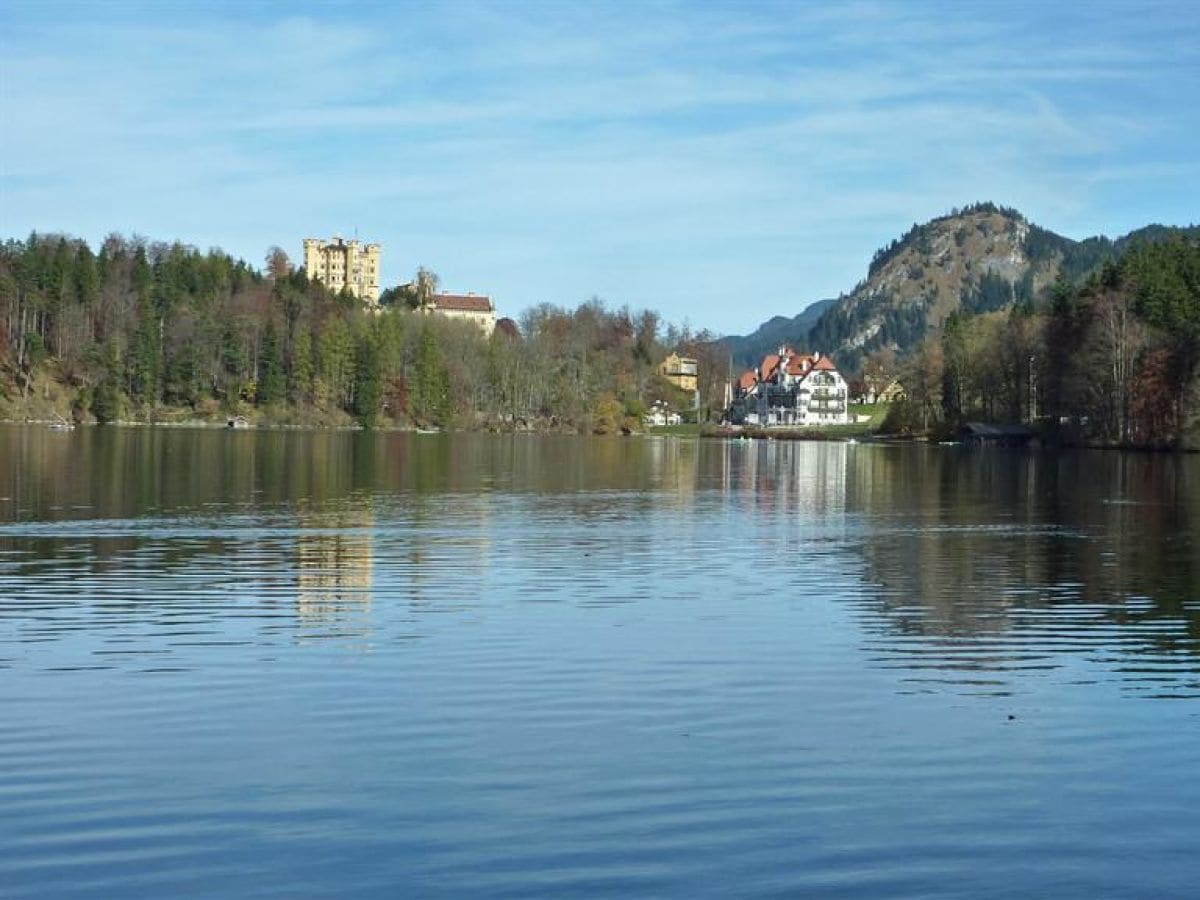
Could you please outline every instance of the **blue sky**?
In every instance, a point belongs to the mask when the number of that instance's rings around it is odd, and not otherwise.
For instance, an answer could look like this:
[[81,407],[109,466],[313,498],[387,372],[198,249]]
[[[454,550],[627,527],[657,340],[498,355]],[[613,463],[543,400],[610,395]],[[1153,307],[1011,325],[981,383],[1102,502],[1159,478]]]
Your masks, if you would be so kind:
[[543,301],[571,305],[597,294],[611,304],[658,308],[668,320],[735,334],[855,285],[875,249],[917,222],[980,199],[1015,206],[1036,222],[1072,237],[1122,233],[1147,223],[1186,224],[1200,220],[1200,0],[1165,3],[420,3],[62,3],[5,0],[0,5],[0,238],[57,230],[96,241],[112,230],[221,248],[260,265],[268,247],[278,243],[296,258],[303,236],[353,235],[383,243],[385,284],[406,280],[419,264],[432,267],[450,290],[490,293],[506,315]]

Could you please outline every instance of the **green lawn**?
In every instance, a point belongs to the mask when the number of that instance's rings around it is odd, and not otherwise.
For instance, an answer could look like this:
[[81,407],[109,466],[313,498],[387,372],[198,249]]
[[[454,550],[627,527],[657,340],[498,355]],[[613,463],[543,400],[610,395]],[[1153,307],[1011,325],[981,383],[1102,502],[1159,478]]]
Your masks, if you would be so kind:
[[879,403],[875,404],[851,404],[848,409],[852,418],[859,415],[871,415],[871,420],[856,427],[866,426],[868,430],[879,429],[885,419],[891,404],[887,403]]

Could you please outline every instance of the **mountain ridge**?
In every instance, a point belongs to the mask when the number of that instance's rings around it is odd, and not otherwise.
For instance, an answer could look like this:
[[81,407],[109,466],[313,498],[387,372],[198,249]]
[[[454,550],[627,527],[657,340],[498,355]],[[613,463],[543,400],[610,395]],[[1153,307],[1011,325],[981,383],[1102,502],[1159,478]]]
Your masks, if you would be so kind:
[[[938,334],[949,315],[962,312],[983,313],[1009,308],[1019,303],[1037,304],[1056,281],[1078,282],[1140,241],[1157,242],[1177,232],[1200,237],[1200,227],[1151,224],[1117,237],[1095,236],[1076,241],[1032,223],[1019,211],[988,202],[974,204],[913,226],[873,255],[865,277],[847,293],[809,305],[792,319],[777,315],[745,336],[728,336],[721,339],[737,365],[751,366],[783,342],[831,354],[845,372],[857,372],[868,353],[885,348],[904,355],[928,336]],[[814,322],[809,311],[819,307],[820,315]]]
[[750,367],[756,364],[764,353],[782,343],[806,343],[811,330],[825,312],[837,302],[837,298],[828,298],[810,303],[798,314],[790,318],[780,315],[775,316],[763,323],[753,332],[744,336],[724,336],[720,340],[732,357],[734,367]]

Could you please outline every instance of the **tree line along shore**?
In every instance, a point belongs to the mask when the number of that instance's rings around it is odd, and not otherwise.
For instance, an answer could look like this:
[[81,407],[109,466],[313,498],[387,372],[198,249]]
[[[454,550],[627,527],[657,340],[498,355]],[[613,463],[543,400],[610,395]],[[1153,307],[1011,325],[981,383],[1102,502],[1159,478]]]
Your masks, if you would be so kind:
[[902,360],[880,354],[865,363],[894,375],[904,387],[904,399],[891,407],[883,432],[947,436],[967,422],[1026,423],[1055,443],[1152,448],[1200,449],[1200,245],[1193,239],[1174,235],[1163,241],[1139,243],[1073,283],[1062,278],[1037,297],[992,312],[950,315],[938,334],[930,335]]
[[333,294],[273,247],[263,272],[218,250],[203,252],[187,245],[111,236],[95,251],[84,241],[60,235],[36,234],[0,245],[0,419],[93,422],[221,423],[239,417],[253,424],[311,427],[432,427],[520,429],[608,433],[639,427],[643,415],[655,403],[691,408],[694,400],[657,373],[668,346],[701,360],[700,418],[719,416],[727,364],[711,334],[695,334],[663,323],[656,312],[609,308],[596,298],[569,309],[545,303],[527,310],[517,322],[486,337],[473,325],[418,313],[404,299],[374,314],[348,293]]
[[[307,427],[424,427],[612,433],[637,429],[654,404],[695,411],[696,425],[721,421],[730,356],[715,335],[668,325],[652,310],[611,309],[595,297],[572,309],[543,303],[487,337],[474,325],[422,314],[403,290],[378,314],[345,292],[333,294],[273,248],[262,271],[221,251],[112,235],[95,251],[84,241],[61,235],[37,234],[0,244],[0,420],[218,424],[240,416],[252,424]],[[990,312],[953,314],[906,355],[880,350],[864,359],[862,374],[877,384],[898,380],[904,396],[864,431],[944,439],[965,422],[1026,422],[1056,441],[1144,447],[1200,448],[1200,244],[1176,235],[1163,241],[1140,243],[1074,282],[1062,279],[1041,294]],[[698,360],[698,399],[659,375],[658,363],[671,350]]]

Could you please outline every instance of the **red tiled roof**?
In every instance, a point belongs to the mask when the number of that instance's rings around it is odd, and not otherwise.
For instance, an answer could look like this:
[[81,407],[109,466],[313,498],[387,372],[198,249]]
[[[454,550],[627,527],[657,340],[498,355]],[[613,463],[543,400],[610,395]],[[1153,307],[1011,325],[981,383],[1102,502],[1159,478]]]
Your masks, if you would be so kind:
[[837,371],[837,368],[830,357],[826,356],[822,356],[814,365],[814,369],[819,369],[829,371]]
[[481,295],[434,294],[432,298],[432,304],[436,309],[483,313],[492,312],[494,309],[489,296]]
[[798,356],[794,355],[788,360],[787,371],[789,375],[803,375],[812,365],[812,359],[808,356]]
[[756,384],[757,378],[753,371],[746,371],[738,378],[738,388],[743,391],[748,390]]
[[763,360],[759,369],[761,379],[765,381],[771,378],[779,364],[780,359],[778,355],[774,354],[768,354]]

